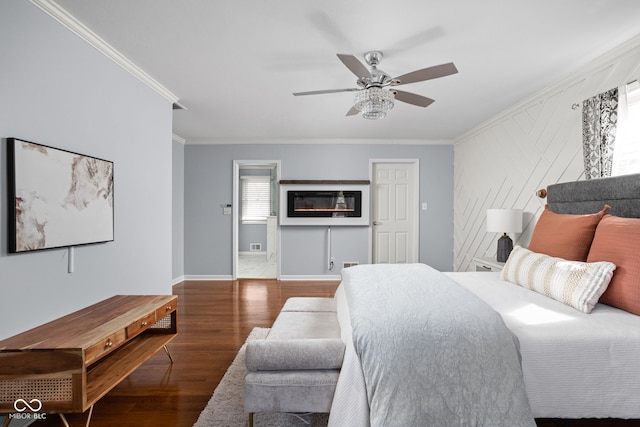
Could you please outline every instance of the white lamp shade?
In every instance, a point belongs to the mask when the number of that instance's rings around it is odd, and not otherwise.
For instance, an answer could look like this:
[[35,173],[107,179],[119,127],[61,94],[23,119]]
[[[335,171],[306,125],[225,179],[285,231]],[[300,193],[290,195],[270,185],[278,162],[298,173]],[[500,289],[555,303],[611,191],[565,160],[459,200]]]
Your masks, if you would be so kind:
[[518,233],[522,232],[522,220],[523,214],[522,210],[516,209],[487,209],[487,232],[512,233]]

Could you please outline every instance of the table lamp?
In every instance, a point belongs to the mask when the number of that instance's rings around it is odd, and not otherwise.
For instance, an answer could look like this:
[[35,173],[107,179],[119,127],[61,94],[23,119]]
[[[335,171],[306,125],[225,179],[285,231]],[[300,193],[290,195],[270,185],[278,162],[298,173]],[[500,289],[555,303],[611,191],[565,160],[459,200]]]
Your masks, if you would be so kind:
[[513,242],[507,233],[518,233],[522,232],[522,210],[514,209],[487,209],[487,232],[498,232],[504,234],[498,239],[497,256],[497,262],[506,262],[513,248]]

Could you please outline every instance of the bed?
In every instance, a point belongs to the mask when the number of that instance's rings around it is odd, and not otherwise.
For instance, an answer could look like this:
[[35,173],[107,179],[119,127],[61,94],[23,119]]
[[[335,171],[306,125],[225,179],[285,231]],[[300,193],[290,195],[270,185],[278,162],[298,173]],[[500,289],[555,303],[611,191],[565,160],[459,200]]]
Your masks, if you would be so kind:
[[[436,272],[424,265],[380,265],[346,269],[336,295],[341,334],[347,348],[330,415],[329,426],[428,425],[534,425],[539,418],[573,419],[584,418],[640,419],[640,225],[640,174],[597,180],[555,184],[546,189],[548,207],[538,221],[528,249],[516,247],[502,272]],[[483,398],[490,390],[497,391],[488,401]],[[476,328],[476,324],[489,322],[489,328]],[[584,230],[587,218],[592,231]],[[434,294],[433,288],[442,288],[442,293]],[[457,348],[460,342],[471,347]],[[574,221],[583,221],[572,229]]]

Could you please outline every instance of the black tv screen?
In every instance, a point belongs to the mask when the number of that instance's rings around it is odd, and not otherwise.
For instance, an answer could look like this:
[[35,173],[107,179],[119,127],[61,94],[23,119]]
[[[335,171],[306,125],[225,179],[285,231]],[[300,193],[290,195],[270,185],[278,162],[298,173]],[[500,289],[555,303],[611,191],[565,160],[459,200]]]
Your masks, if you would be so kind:
[[14,138],[8,138],[7,152],[9,225],[8,244],[8,252],[14,253],[106,242],[114,240],[114,213],[113,162]]

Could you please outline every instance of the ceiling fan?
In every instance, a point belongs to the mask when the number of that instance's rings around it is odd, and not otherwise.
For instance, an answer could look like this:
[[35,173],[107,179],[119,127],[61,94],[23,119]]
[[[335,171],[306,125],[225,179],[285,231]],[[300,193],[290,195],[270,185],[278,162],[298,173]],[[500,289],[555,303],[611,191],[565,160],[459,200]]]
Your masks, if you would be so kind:
[[395,89],[396,86],[438,78],[457,73],[458,71],[453,63],[447,63],[422,69],[393,78],[383,71],[377,68],[382,59],[383,55],[381,51],[369,51],[364,56],[365,61],[370,66],[370,70],[352,54],[336,54],[343,63],[358,79],[356,83],[358,87],[354,88],[322,90],[292,93],[296,96],[311,95],[344,92],[357,92],[354,106],[347,112],[346,116],[358,115],[361,111],[363,117],[369,119],[377,119],[384,118],[388,110],[393,108],[395,100],[422,107],[426,107],[435,102],[433,99],[420,95]]

